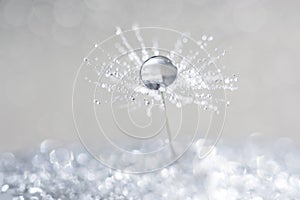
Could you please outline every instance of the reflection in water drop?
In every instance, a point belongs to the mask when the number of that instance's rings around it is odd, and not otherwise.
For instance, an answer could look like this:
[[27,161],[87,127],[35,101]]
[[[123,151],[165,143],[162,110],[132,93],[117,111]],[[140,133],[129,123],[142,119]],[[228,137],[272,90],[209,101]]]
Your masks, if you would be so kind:
[[175,80],[177,76],[177,68],[174,66],[169,58],[162,56],[153,56],[144,62],[141,68],[140,75],[140,77],[143,82],[147,88],[154,90],[158,90],[161,86],[166,87],[173,83]]

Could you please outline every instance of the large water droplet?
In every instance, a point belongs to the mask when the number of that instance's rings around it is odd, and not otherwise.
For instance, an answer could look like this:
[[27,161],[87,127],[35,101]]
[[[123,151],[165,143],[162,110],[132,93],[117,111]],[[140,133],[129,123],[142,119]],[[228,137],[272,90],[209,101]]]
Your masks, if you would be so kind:
[[175,67],[170,59],[164,56],[153,56],[144,62],[141,68],[140,75],[140,77],[146,87],[153,90],[158,90],[161,86],[166,87],[172,84],[175,80],[177,76],[177,68]]

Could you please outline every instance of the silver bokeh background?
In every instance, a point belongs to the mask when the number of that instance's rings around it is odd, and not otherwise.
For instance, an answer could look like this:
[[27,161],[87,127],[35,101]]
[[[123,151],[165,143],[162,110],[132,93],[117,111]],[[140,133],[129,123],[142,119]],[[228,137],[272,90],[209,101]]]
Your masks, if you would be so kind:
[[213,35],[215,39],[214,45],[220,48],[227,49],[227,54],[223,60],[229,75],[236,72],[239,76],[239,91],[230,94],[231,104],[228,110],[227,122],[224,129],[223,139],[229,142],[236,143],[254,132],[260,132],[271,138],[282,136],[291,138],[300,144],[300,128],[299,123],[300,103],[300,22],[299,1],[292,1],[266,0],[262,1],[214,0],[210,1],[198,0],[179,0],[149,1],[125,0],[121,1],[113,0],[62,0],[58,1],[42,0],[0,0],[0,152],[7,151],[14,151],[36,147],[43,139],[50,138],[70,142],[77,140],[72,118],[71,103],[72,86],[75,73],[85,56],[95,43],[103,40],[115,32],[115,25],[128,30],[134,22],[142,26],[158,26],[171,28],[184,32],[189,31],[195,39],[200,39],[203,34]]

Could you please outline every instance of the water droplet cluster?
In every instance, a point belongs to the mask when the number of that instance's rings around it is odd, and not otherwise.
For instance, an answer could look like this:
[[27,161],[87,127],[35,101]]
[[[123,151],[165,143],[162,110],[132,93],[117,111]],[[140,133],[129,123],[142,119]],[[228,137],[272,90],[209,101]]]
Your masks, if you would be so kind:
[[[82,141],[92,155],[96,157],[99,161],[112,168],[123,170],[127,172],[149,172],[169,165],[181,157],[191,145],[198,136],[209,137],[216,142],[220,136],[226,112],[226,106],[230,105],[226,97],[226,91],[236,90],[237,75],[228,76],[224,75],[221,59],[226,53],[213,47],[213,36],[202,35],[200,42],[195,40],[189,34],[170,29],[154,27],[139,27],[135,24],[131,30],[124,31],[118,27],[115,34],[102,42],[95,44],[91,52],[84,58],[76,76],[73,89],[73,114],[76,127]],[[100,141],[105,143],[105,147],[99,147]],[[108,154],[114,155],[116,159],[111,159]],[[139,151],[134,153],[132,149]],[[143,162],[143,166],[138,164]]]
[[[180,108],[188,104],[196,104],[203,109],[213,111],[218,114],[220,105],[227,102],[226,98],[214,95],[216,90],[227,90],[232,91],[237,89],[236,83],[238,79],[237,75],[225,76],[223,72],[225,67],[218,67],[218,63],[225,54],[225,51],[221,52],[216,48],[211,52],[209,52],[209,43],[213,41],[213,36],[203,35],[200,41],[197,41],[198,49],[189,49],[188,44],[194,42],[188,37],[188,33],[181,35],[176,41],[173,49],[160,49],[159,44],[153,40],[151,46],[146,46],[141,34],[138,26],[134,25],[132,30],[135,32],[135,39],[139,44],[140,48],[136,49],[131,46],[125,32],[118,26],[115,34],[121,39],[115,41],[114,47],[118,52],[114,55],[99,44],[95,45],[94,53],[84,59],[84,66],[92,68],[97,76],[90,75],[85,77],[88,82],[99,86],[98,92],[110,92],[119,93],[111,101],[118,101],[131,102],[129,106],[138,107],[149,106],[153,104],[150,108],[149,114],[152,108],[161,104],[160,91],[152,91],[144,85],[140,79],[140,71],[144,61],[154,56],[164,56],[171,60],[178,70],[177,78],[172,86],[160,89],[165,91],[166,100]],[[94,103],[99,105],[100,99],[95,99]],[[145,104],[141,102],[145,100],[150,103]]]

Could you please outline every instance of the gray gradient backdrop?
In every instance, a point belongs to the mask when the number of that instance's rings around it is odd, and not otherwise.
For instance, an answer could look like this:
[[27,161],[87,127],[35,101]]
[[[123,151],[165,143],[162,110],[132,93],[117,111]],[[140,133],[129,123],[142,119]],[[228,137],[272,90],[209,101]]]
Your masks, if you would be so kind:
[[197,0],[169,0],[159,1],[137,0],[88,0],[84,1],[76,0],[0,0],[0,152],[7,151],[13,151],[35,147],[44,139],[51,138],[69,142],[77,140],[72,119],[71,102],[72,85],[75,73],[83,58],[89,51],[95,43],[103,40],[115,32],[115,25],[128,30],[134,22],[142,26],[159,26],[171,28],[181,31],[189,31],[195,39],[200,39],[203,34],[214,35],[216,46],[229,50],[223,62],[227,67],[228,74],[237,73],[239,77],[239,91],[230,94],[231,104],[228,110],[228,115],[223,136],[224,140],[235,143],[244,140],[246,136],[254,132],[260,132],[271,138],[282,136],[291,138],[300,143],[300,77],[300,22],[299,1],[267,0],[260,1],[250,0],[213,0],[209,1]]

